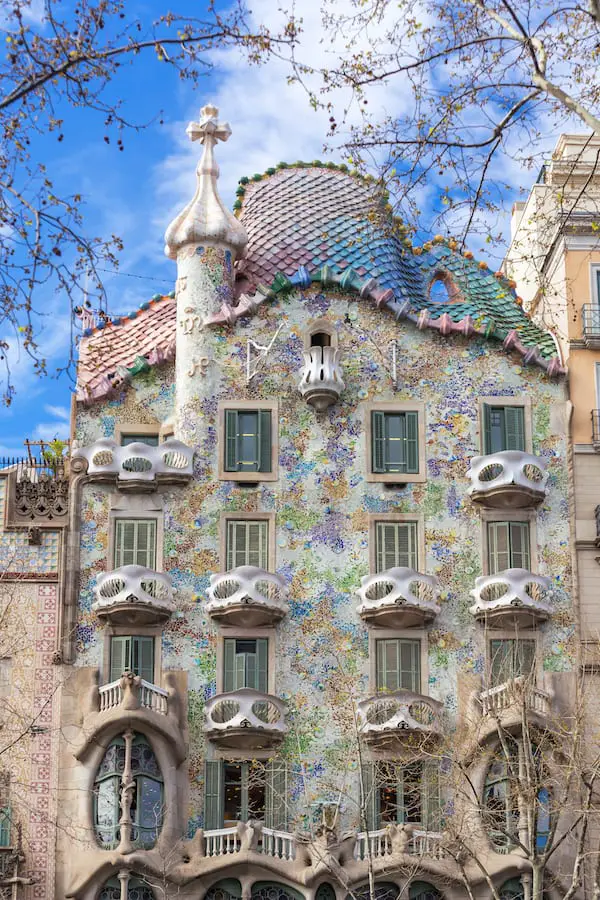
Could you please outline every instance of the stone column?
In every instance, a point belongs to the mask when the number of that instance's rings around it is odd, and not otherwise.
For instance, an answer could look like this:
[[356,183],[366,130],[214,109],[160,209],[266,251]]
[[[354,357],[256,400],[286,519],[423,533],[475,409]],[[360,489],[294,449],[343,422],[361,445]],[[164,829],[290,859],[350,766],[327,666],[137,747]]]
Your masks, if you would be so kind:
[[167,255],[177,261],[176,393],[175,412],[175,437],[201,451],[208,425],[201,409],[203,400],[216,394],[219,379],[211,352],[212,339],[206,320],[224,307],[233,306],[234,263],[245,251],[247,237],[243,226],[223,204],[216,189],[219,170],[214,158],[214,147],[218,141],[226,141],[232,133],[229,124],[218,122],[218,110],[208,104],[202,109],[200,123],[190,123],[187,132],[192,141],[199,140],[203,147],[203,153],[197,169],[197,188],[193,199],[168,227],[165,237]]

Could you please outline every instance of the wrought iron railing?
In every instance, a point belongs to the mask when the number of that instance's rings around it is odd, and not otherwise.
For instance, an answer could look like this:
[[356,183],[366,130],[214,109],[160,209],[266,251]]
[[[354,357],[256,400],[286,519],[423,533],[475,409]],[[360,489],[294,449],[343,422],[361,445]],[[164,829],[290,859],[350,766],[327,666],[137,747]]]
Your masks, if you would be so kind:
[[587,304],[582,306],[583,337],[596,337],[600,338],[600,306],[593,304]]

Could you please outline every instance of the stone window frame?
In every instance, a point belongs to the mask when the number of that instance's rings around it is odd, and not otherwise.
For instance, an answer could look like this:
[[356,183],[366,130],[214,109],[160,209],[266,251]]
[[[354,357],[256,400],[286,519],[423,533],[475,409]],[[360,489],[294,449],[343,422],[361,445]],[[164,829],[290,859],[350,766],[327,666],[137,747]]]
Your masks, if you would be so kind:
[[136,435],[157,437],[160,445],[161,439],[161,428],[160,423],[150,424],[146,423],[128,422],[125,423],[121,422],[115,425],[114,438],[115,442],[120,446],[122,437],[124,435],[132,434]]
[[108,547],[106,571],[114,571],[114,557],[117,519],[151,519],[155,521],[156,527],[155,571],[163,573],[164,525],[163,505],[161,496],[152,494],[148,495],[117,494],[111,498],[109,514],[108,541]]
[[219,531],[219,572],[224,573],[228,571],[226,567],[227,557],[227,522],[231,520],[236,521],[267,521],[268,535],[267,541],[268,563],[268,572],[276,572],[276,512],[243,512],[227,511],[220,514]]
[[[256,483],[266,481],[276,481],[280,478],[278,472],[279,450],[279,400],[229,400],[220,402],[218,406],[217,441],[218,465],[218,480]],[[267,410],[271,411],[271,472],[231,472],[225,470],[225,413],[227,409],[232,410],[254,411]]]
[[424,571],[426,558],[425,545],[425,534],[424,515],[420,513],[383,513],[379,514],[369,514],[368,521],[369,563],[369,574],[376,574],[376,522],[383,522],[398,523],[407,522],[415,522],[417,526],[417,557],[418,571]]
[[531,569],[532,573],[538,573],[539,562],[537,549],[538,545],[537,530],[537,514],[535,510],[521,509],[481,509],[482,534],[481,538],[482,558],[482,574],[487,575],[491,574],[489,570],[489,551],[488,530],[487,526],[489,522],[525,522],[529,523],[530,555]]
[[[415,483],[423,483],[427,481],[426,462],[426,450],[425,403],[421,401],[383,401],[365,403],[363,409],[366,444],[365,462],[366,466],[366,481],[392,484]],[[375,410],[389,413],[400,412],[416,412],[418,416],[418,451],[419,469],[418,473],[373,473],[372,468],[372,414]]]
[[369,644],[369,695],[374,696],[378,694],[377,689],[377,641],[384,639],[407,639],[420,641],[420,692],[422,696],[429,696],[424,690],[429,682],[428,645],[428,631],[424,628],[414,628],[396,629],[376,626],[369,628],[368,640]]
[[154,638],[154,663],[153,684],[161,688],[162,672],[162,625],[112,625],[108,623],[104,629],[104,639],[101,674],[101,684],[107,684],[110,673],[110,656],[111,638],[121,636],[145,636]]
[[330,346],[337,349],[339,345],[339,338],[338,331],[335,327],[334,323],[329,319],[325,318],[319,318],[309,323],[305,329],[303,337],[304,350],[309,351],[311,347],[311,339],[314,334],[322,332],[327,333],[330,338]]
[[485,450],[485,415],[484,408],[486,405],[493,406],[507,406],[522,407],[524,411],[525,443],[525,452],[533,454],[533,439],[532,406],[531,397],[527,395],[520,396],[516,395],[505,396],[503,395],[496,395],[494,396],[479,397],[478,409],[477,430],[478,428],[477,441],[481,455],[486,455]]

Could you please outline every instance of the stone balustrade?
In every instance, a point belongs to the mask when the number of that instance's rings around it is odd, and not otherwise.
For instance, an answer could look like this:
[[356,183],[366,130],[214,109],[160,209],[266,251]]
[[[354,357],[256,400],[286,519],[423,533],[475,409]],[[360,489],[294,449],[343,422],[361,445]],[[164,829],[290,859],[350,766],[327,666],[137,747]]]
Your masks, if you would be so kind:
[[367,743],[382,749],[413,738],[419,741],[426,741],[441,734],[441,716],[442,704],[438,701],[426,696],[405,690],[400,690],[387,694],[379,694],[360,702],[358,706],[358,717],[360,730]]
[[107,620],[114,624],[154,624],[166,621],[175,609],[171,576],[142,566],[134,565],[127,565],[99,575],[94,590],[96,599],[91,608],[99,618]]
[[102,439],[87,447],[73,450],[71,457],[73,469],[77,471],[77,460],[80,467],[87,465],[87,475],[96,480],[116,479],[117,487],[122,490],[154,489],[157,481],[165,483],[186,483],[193,475],[193,450],[183,443],[174,439],[170,439],[157,446],[152,446],[143,442],[135,442],[122,446],[109,439]]
[[545,459],[521,451],[503,451],[481,456],[472,457],[467,474],[471,482],[468,492],[474,502],[494,508],[523,508],[537,505],[543,501],[546,495],[548,475]]
[[129,673],[125,673],[121,678],[98,688],[99,698],[99,711],[102,712],[122,706],[128,709],[140,708],[167,715],[168,709],[168,692],[163,689]]
[[335,403],[338,399],[345,386],[342,376],[339,361],[340,351],[333,347],[311,346],[304,354],[304,366],[302,370],[300,383],[298,388],[306,402],[320,411]]
[[483,619],[490,628],[502,628],[516,626],[530,628],[548,619],[552,612],[548,597],[548,592],[552,582],[550,578],[535,574],[525,569],[513,568],[490,575],[478,577],[475,583],[475,589],[470,592],[476,601],[469,609],[476,619]]
[[422,626],[431,622],[440,611],[437,600],[441,591],[439,581],[435,576],[423,574],[406,567],[395,567],[373,575],[363,577],[361,586],[357,592],[362,601],[357,610],[362,619],[368,624],[396,628]]
[[479,696],[483,715],[497,716],[510,709],[524,703],[527,709],[538,714],[542,717],[547,718],[551,715],[551,704],[552,698],[550,694],[531,684],[529,679],[522,676],[518,676],[501,684],[481,692]]
[[209,588],[207,590],[208,600],[206,604],[206,612],[215,620],[227,625],[246,628],[274,625],[286,615],[289,609],[286,599],[289,590],[284,579],[261,568],[250,566],[240,566],[228,572],[211,575]]
[[288,730],[285,720],[285,704],[277,697],[248,688],[245,688],[215,696],[208,701],[205,708],[206,716],[205,733],[217,746],[236,749],[259,749],[277,746],[284,738]]
[[442,833],[423,830],[408,824],[399,826],[390,825],[376,831],[362,832],[357,835],[354,851],[354,858],[359,861],[385,857],[403,853],[413,856],[426,857],[436,859],[443,859],[445,855],[443,845],[443,837]]

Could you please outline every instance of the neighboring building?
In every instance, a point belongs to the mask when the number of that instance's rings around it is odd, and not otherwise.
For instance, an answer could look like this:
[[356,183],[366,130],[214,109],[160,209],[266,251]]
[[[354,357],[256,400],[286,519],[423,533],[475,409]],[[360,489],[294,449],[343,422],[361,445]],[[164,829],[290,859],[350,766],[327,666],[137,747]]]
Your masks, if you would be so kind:
[[[264,900],[363,897],[374,874],[378,900],[404,895],[413,900],[466,899],[460,867],[442,831],[463,815],[502,898],[530,897],[531,873],[516,843],[526,828],[512,801],[507,771],[497,762],[499,722],[506,727],[517,754],[524,707],[539,733],[572,710],[574,641],[569,542],[565,379],[553,338],[527,318],[509,281],[439,237],[419,249],[393,235],[374,185],[330,164],[284,165],[240,181],[236,219],[218,198],[213,146],[231,133],[209,106],[189,135],[204,144],[195,197],[167,230],[166,250],[177,263],[176,292],[151,299],[131,315],[96,321],[86,312],[80,354],[72,468],[72,579],[66,589],[63,631],[74,665],[62,694],[56,898],[83,900],[185,898]],[[454,747],[462,746],[484,815],[472,815],[444,780]],[[467,874],[476,900],[491,896],[482,869],[469,863]],[[545,840],[550,826],[541,812],[534,825],[536,843]],[[567,839],[552,864],[568,861]]]
[[61,611],[63,606],[69,482],[64,460],[54,454],[42,456],[28,447],[27,457],[0,462],[0,897],[21,900],[54,897],[57,796],[62,648],[61,643]]

